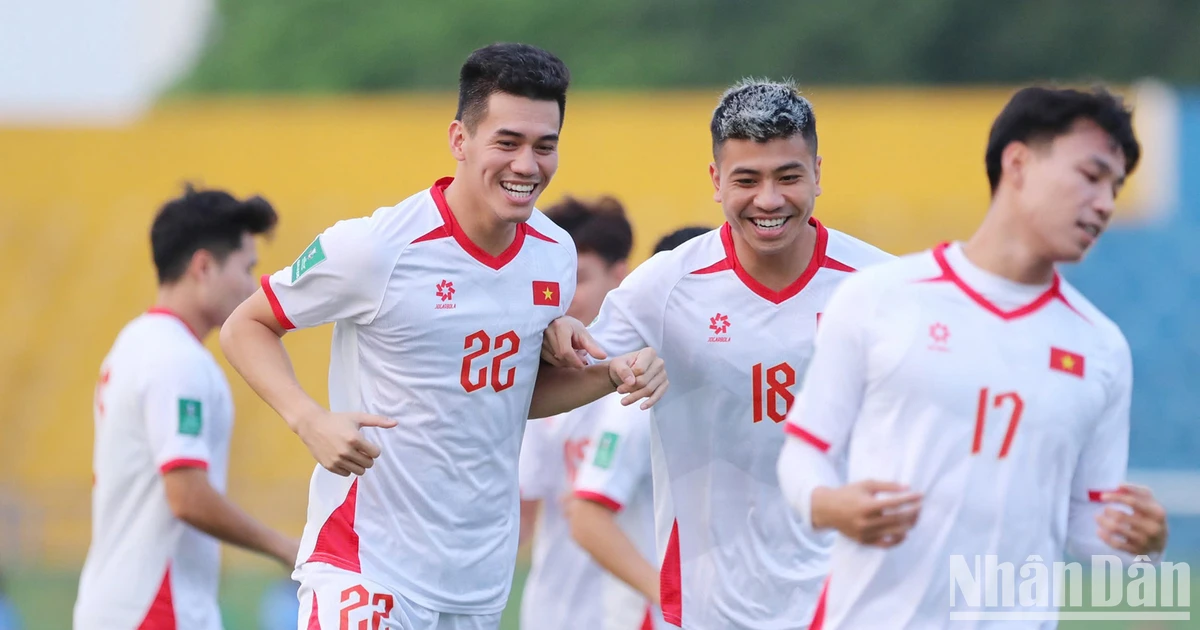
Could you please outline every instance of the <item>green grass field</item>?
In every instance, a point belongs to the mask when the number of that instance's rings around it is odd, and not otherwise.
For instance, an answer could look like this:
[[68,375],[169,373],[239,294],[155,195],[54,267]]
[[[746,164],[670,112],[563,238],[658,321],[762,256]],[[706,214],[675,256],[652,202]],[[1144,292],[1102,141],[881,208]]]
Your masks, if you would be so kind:
[[[74,572],[12,571],[8,576],[9,594],[20,610],[26,624],[24,630],[70,630],[77,576]],[[265,590],[280,574],[242,573],[230,573],[223,579],[221,595],[226,630],[257,630],[258,604]],[[1167,630],[1200,629],[1200,615],[1194,615],[1191,621],[1155,622],[1104,622],[1086,621],[1062,622],[1059,627],[1065,630],[1082,630],[1094,628],[1117,630]],[[516,574],[510,604],[504,614],[501,630],[519,630],[518,618],[519,602],[527,568],[521,565]],[[1200,580],[1191,584],[1192,604],[1200,603]]]

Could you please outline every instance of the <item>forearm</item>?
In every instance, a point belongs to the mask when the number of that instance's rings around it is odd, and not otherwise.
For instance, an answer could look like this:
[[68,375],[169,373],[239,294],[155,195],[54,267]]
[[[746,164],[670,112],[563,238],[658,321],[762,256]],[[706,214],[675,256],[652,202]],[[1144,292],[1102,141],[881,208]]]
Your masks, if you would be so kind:
[[540,500],[531,500],[521,499],[520,505],[519,543],[517,547],[524,547],[532,537],[536,529],[540,506]]
[[781,452],[777,468],[780,487],[785,498],[802,521],[818,528],[829,525],[823,522],[819,513],[814,516],[814,493],[841,486],[842,482],[836,468],[828,455],[797,439],[788,436]]
[[571,532],[574,539],[603,568],[641,593],[650,601],[658,604],[660,600],[659,577],[653,566],[640,552],[616,522],[614,513],[606,508],[586,499],[572,499],[570,507]]
[[548,417],[578,408],[601,398],[618,390],[610,377],[608,363],[590,365],[583,368],[558,368],[543,362],[539,369],[528,416],[532,419]]
[[258,395],[282,417],[294,431],[297,420],[320,406],[305,392],[296,378],[293,366],[278,333],[262,323],[250,317],[231,317],[221,330],[220,339],[222,349],[231,365]]
[[275,558],[286,566],[291,566],[296,562],[294,542],[250,516],[206,483],[191,484],[182,500],[178,502],[177,517],[197,529],[224,542]]

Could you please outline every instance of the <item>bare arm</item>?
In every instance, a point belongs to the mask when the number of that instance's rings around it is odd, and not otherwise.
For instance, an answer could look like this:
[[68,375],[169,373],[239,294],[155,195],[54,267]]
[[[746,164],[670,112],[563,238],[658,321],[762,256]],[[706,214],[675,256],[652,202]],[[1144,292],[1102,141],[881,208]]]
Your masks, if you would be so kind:
[[543,418],[566,412],[585,405],[613,392],[618,391],[618,387],[610,377],[609,363],[591,365],[583,368],[557,367],[543,362],[539,368],[528,418],[532,419]]
[[169,506],[176,517],[208,535],[230,544],[273,557],[286,566],[294,566],[300,541],[269,528],[243,511],[221,494],[209,483],[206,471],[200,468],[186,467],[171,470],[163,474],[164,486]]
[[563,317],[551,323],[544,333],[542,359],[534,389],[528,418],[543,418],[583,406],[615,391],[627,395],[621,400],[624,406],[645,398],[642,409],[649,409],[664,395],[669,385],[664,363],[653,348],[646,348],[617,357],[607,363],[586,365],[582,354],[602,359],[607,356],[579,321],[569,317]]
[[281,339],[286,332],[274,315],[266,295],[259,289],[233,312],[222,328],[220,336],[221,347],[230,363],[258,395],[283,418],[291,430],[299,436],[319,463],[330,471],[343,476],[363,474],[380,454],[378,446],[366,440],[359,430],[363,425],[389,428],[397,425],[394,420],[362,413],[332,413],[322,407],[305,392],[296,378],[292,364]]
[[229,362],[257,394],[281,416],[294,432],[304,416],[322,412],[323,408],[305,392],[296,377],[292,363],[281,340],[286,331],[276,318],[263,291],[259,289],[232,313],[220,331],[220,344]]
[[531,539],[536,529],[541,500],[531,500],[521,499],[520,504],[519,547],[524,547]]
[[657,605],[660,601],[659,577],[653,566],[644,557],[616,522],[614,512],[603,505],[586,499],[574,498],[568,502],[567,511],[573,538],[600,566],[643,594],[647,599]]

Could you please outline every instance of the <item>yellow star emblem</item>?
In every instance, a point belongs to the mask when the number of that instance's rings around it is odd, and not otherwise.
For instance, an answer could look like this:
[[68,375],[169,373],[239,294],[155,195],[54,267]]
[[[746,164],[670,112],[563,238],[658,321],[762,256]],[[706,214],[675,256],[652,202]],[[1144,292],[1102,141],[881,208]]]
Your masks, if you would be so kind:
[[548,288],[547,288],[543,290],[543,295],[546,300],[550,300],[552,299],[554,294],[552,290]]
[[1069,370],[1073,369],[1075,365],[1075,361],[1069,356],[1062,356],[1061,363],[1062,367]]

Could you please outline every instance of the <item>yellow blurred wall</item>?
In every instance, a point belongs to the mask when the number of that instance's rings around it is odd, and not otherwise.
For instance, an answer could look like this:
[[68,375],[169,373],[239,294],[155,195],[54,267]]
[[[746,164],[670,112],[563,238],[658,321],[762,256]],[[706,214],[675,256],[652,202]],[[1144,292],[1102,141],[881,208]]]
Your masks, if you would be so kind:
[[[69,567],[79,563],[88,543],[93,388],[99,364],[118,330],[153,300],[154,280],[148,245],[148,225],[159,203],[177,193],[184,180],[229,189],[237,194],[261,193],[277,205],[283,218],[275,239],[261,246],[261,271],[272,271],[290,263],[318,231],[340,218],[369,214],[378,206],[392,205],[454,170],[446,148],[446,128],[455,108],[453,95],[372,98],[209,100],[167,103],[130,128],[115,129],[0,129],[0,263],[4,320],[0,356],[0,509],[18,510],[21,526],[15,537],[24,560]],[[1007,89],[937,90],[841,90],[814,88],[807,91],[817,111],[824,189],[816,213],[827,223],[897,253],[911,252],[941,240],[966,237],[988,203],[982,153],[990,123],[1011,92]],[[716,92],[637,95],[573,94],[567,113],[559,174],[539,204],[545,206],[565,193],[587,196],[611,192],[628,205],[637,233],[635,259],[642,260],[659,235],[683,224],[718,224],[722,219],[707,173],[710,154],[708,123]],[[230,370],[238,413],[231,462],[231,496],[269,522],[298,534],[303,523],[307,483],[312,464],[303,446]],[[286,341],[304,386],[324,401],[329,329],[290,334]],[[208,344],[223,362],[214,337]],[[234,565],[248,559],[233,553]]]

